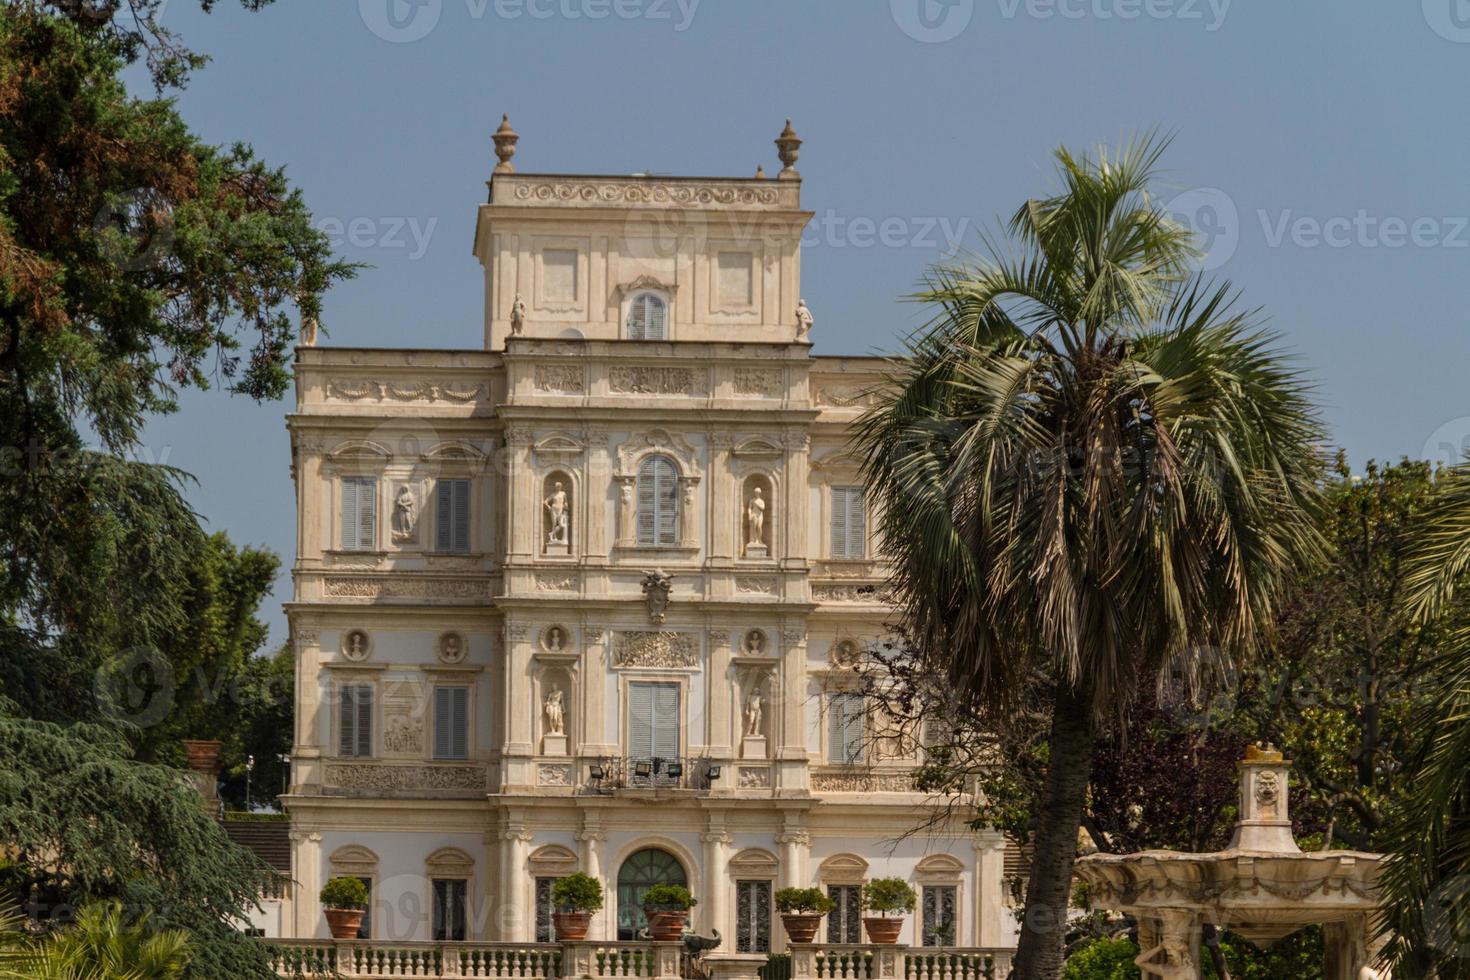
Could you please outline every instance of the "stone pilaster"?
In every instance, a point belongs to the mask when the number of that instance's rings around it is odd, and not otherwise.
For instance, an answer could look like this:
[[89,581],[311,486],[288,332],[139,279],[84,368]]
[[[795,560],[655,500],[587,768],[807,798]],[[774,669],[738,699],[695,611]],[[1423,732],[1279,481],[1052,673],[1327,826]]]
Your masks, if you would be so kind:
[[975,866],[974,927],[974,944],[983,947],[999,947],[1007,944],[1003,938],[1005,898],[1004,867],[1005,837],[1000,833],[987,830],[979,833],[973,840]]
[[526,913],[534,907],[534,895],[528,879],[527,868],[531,842],[535,834],[527,827],[517,824],[508,824],[502,832],[500,900],[495,911],[501,930],[501,940],[508,942],[528,942],[534,938],[531,934],[535,920]]
[[779,686],[780,720],[778,738],[776,784],[779,791],[805,791],[808,786],[808,754],[806,746],[805,715],[807,672],[806,630],[802,624],[784,627],[781,636],[781,664]]
[[322,876],[321,833],[293,831],[290,835],[292,850],[292,865],[294,881],[292,885],[293,932],[290,938],[308,939],[315,938],[319,922],[324,926],[320,911],[318,895],[323,884]]
[[707,911],[707,915],[703,916],[698,931],[707,935],[718,929],[722,935],[733,936],[734,931],[727,907],[727,898],[731,889],[728,873],[729,848],[733,839],[723,825],[723,814],[711,813],[709,819],[708,830],[701,835],[704,846],[701,903]]
[[[612,883],[604,878],[603,867],[603,852],[607,834],[601,830],[598,814],[594,811],[588,811],[583,813],[583,828],[577,835],[580,853],[579,858],[582,872],[600,881],[605,896],[612,896]],[[592,939],[612,940],[616,938],[615,930],[608,922],[608,909],[612,904],[609,898],[602,910],[594,914],[590,924],[589,935]]]

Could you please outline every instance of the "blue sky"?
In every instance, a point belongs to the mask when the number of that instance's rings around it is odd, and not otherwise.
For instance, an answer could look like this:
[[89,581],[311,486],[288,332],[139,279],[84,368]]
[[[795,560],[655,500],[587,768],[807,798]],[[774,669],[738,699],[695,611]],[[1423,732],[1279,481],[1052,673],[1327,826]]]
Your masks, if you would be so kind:
[[[206,140],[251,142],[269,162],[285,166],[344,257],[374,266],[326,297],[327,345],[474,348],[481,343],[481,278],[470,250],[474,213],[494,161],[489,135],[505,111],[522,137],[516,163],[522,171],[742,175],[779,169],[772,141],[789,115],[802,138],[803,203],[817,214],[804,251],[804,294],[817,316],[817,353],[858,354],[890,350],[923,316],[900,298],[955,241],[967,248],[1026,197],[1052,189],[1051,148],[1118,141],[1153,125],[1177,132],[1161,190],[1209,241],[1209,264],[1264,312],[1313,377],[1334,438],[1355,459],[1447,455],[1470,443],[1470,396],[1465,294],[1470,280],[1470,128],[1464,124],[1464,93],[1470,89],[1470,3],[1465,0],[429,0],[285,0],[251,15],[226,0],[207,17],[193,0],[171,0],[163,21],[214,59],[179,98],[183,114]],[[181,413],[152,424],[144,451],[196,475],[191,498],[213,527],[292,559],[295,523],[283,403],[262,405],[212,392],[185,396]],[[274,643],[285,638],[286,570],[266,608]]]

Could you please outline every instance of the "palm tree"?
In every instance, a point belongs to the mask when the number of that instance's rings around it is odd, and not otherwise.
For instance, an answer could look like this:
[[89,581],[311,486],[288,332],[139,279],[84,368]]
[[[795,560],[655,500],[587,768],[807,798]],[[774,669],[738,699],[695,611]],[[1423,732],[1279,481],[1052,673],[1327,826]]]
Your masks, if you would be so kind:
[[[1466,616],[1458,616],[1456,629],[1447,638],[1444,654],[1423,671],[1433,687],[1413,727],[1422,741],[1410,771],[1415,792],[1405,798],[1392,815],[1385,837],[1386,849],[1394,856],[1383,877],[1387,958],[1396,975],[1457,980],[1470,979],[1470,760],[1470,627]],[[1409,559],[1404,581],[1405,594],[1415,612],[1424,622],[1436,618],[1452,602],[1465,600],[1460,588],[1470,567],[1470,467],[1468,463],[1441,474],[1436,503],[1426,515],[1419,546]]]
[[1148,136],[1112,154],[1055,153],[1064,187],[1057,196],[1027,202],[974,264],[936,268],[918,299],[937,305],[937,315],[893,362],[884,400],[862,419],[856,439],[878,512],[879,534],[895,566],[891,585],[916,657],[926,658],[955,691],[1002,725],[1035,675],[1047,678],[1053,691],[1046,779],[1035,822],[1034,853],[1014,977],[1028,980],[1057,977],[1080,819],[1096,736],[1109,721],[1125,715],[1139,687],[1193,650],[1196,667],[1248,650],[1296,564],[1319,557],[1324,543],[1315,527],[1322,431],[1302,377],[1282,360],[1252,314],[1235,311],[1231,287],[1206,285],[1187,272],[1197,253],[1187,230],[1172,222],[1147,189],[1166,142]]
[[146,913],[133,923],[128,923],[121,902],[103,901],[84,907],[73,925],[39,939],[28,937],[21,928],[22,921],[13,909],[0,909],[0,978],[25,978],[29,980],[175,980],[182,977],[190,959],[190,940],[184,932],[154,930]]

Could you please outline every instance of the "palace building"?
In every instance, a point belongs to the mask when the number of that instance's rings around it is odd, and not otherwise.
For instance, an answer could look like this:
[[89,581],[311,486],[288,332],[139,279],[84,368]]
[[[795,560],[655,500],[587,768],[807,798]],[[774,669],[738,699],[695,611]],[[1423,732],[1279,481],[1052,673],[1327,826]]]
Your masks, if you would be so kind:
[[296,658],[296,732],[289,794],[292,891],[260,922],[268,935],[301,940],[328,936],[316,893],[334,875],[363,878],[373,898],[361,935],[375,941],[550,942],[550,884],[577,869],[602,879],[607,900],[590,937],[632,940],[644,925],[639,898],[653,883],[685,883],[699,900],[690,926],[736,952],[778,951],[786,946],[772,897],[781,886],[820,886],[837,902],[822,936],[829,943],[862,943],[858,890],[866,879],[899,876],[921,896],[900,940],[915,946],[1014,947],[1005,839],[967,828],[963,811],[949,819],[911,783],[923,747],[880,736],[852,667],[892,611],[879,600],[884,570],[849,435],[881,373],[875,358],[816,356],[812,342],[838,327],[814,319],[801,294],[802,184],[791,126],[777,141],[785,168],[770,178],[556,175],[518,172],[511,162],[518,137],[502,122],[487,203],[479,205],[473,248],[484,272],[483,342],[462,350],[305,347],[298,349],[295,411],[288,417],[298,518],[294,600],[287,606]]

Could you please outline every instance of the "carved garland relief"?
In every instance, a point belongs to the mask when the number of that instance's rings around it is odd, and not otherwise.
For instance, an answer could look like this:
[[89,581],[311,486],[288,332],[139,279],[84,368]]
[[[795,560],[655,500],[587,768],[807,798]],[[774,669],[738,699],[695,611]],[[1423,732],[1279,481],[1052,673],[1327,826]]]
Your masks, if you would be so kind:
[[698,636],[694,634],[659,631],[634,631],[615,634],[614,665],[620,667],[634,667],[680,669],[698,667],[700,648]]

